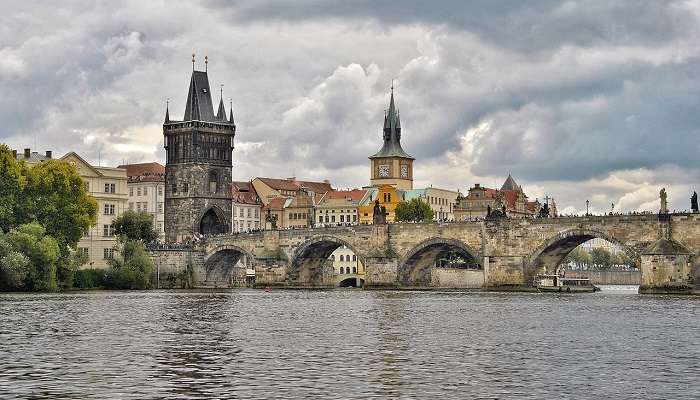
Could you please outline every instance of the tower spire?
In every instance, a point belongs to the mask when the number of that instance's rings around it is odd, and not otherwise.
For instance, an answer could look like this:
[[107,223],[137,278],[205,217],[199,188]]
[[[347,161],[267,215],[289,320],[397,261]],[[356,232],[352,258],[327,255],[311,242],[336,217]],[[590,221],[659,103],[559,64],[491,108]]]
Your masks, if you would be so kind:
[[[235,125],[233,113],[232,103],[232,99],[230,99],[230,110],[229,119],[229,123],[234,125],[234,128],[235,126]],[[234,129],[235,132],[235,128]]]
[[208,70],[208,56],[205,56],[205,72],[209,71]]
[[165,119],[165,123],[169,123],[169,98],[166,98],[166,110]]
[[192,69],[194,72],[195,68],[195,53],[192,53]]
[[220,95],[221,93],[220,101],[216,117],[217,120],[222,121],[226,121],[226,116],[225,107],[223,101],[223,84],[221,84],[220,87]]

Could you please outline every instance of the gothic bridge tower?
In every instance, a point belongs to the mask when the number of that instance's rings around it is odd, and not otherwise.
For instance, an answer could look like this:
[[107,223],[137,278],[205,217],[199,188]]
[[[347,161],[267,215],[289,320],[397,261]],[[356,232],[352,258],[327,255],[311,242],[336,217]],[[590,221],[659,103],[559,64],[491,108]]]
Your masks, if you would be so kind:
[[379,152],[369,157],[371,165],[371,174],[370,181],[372,186],[379,186],[388,184],[402,190],[409,190],[413,189],[413,164],[414,158],[406,153],[402,148],[400,143],[401,135],[401,129],[400,116],[395,106],[393,88],[393,84],[392,87],[389,109],[385,116],[383,131],[383,145]]
[[164,144],[166,152],[165,183],[165,231],[166,241],[173,242],[192,238],[194,234],[211,234],[230,232],[232,213],[232,202],[230,194],[230,185],[232,178],[232,153],[236,128],[234,121],[232,106],[227,120],[222,92],[218,108],[218,113],[214,114],[207,71],[198,71],[194,69],[194,55],[193,68],[183,120],[179,121],[171,120],[167,108],[163,126]]

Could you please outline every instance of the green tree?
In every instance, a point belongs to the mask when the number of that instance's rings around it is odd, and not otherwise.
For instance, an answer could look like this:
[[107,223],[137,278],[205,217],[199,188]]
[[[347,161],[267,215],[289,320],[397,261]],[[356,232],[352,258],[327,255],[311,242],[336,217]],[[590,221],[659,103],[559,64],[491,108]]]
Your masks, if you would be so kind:
[[117,289],[145,289],[150,287],[152,271],[154,267],[153,262],[148,253],[143,242],[132,240],[120,240],[118,255],[109,262],[111,267],[106,276],[106,283],[109,287]]
[[4,244],[0,246],[5,254],[0,262],[0,268],[7,281],[5,289],[16,290],[33,290],[54,291],[58,289],[57,274],[57,262],[60,257],[60,250],[57,241],[51,236],[46,234],[46,229],[36,223],[23,225],[7,234],[3,235],[2,240]]
[[593,248],[590,253],[593,265],[595,265],[598,269],[602,269],[604,270],[609,269],[612,265],[612,257],[611,253],[607,250],[602,248]]
[[396,221],[410,221],[415,222],[428,221],[433,219],[433,212],[429,204],[418,198],[414,198],[409,201],[401,201],[397,206],[395,210],[395,217]]
[[26,182],[26,169],[23,164],[16,161],[12,154],[11,150],[5,145],[1,143],[0,148],[0,231],[7,232],[17,225],[18,221],[18,214],[22,209],[21,205]]
[[152,215],[145,212],[136,212],[129,210],[114,220],[113,224],[116,234],[124,238],[124,240],[137,241],[141,241],[147,244],[155,242],[158,237],[158,233],[154,228]]
[[46,228],[46,233],[54,237],[59,244],[62,254],[67,254],[70,247],[75,247],[79,240],[90,227],[96,223],[97,207],[97,201],[88,193],[83,181],[75,167],[65,162],[56,160],[48,160],[28,169],[28,180],[25,192],[27,207],[25,221],[35,221]]

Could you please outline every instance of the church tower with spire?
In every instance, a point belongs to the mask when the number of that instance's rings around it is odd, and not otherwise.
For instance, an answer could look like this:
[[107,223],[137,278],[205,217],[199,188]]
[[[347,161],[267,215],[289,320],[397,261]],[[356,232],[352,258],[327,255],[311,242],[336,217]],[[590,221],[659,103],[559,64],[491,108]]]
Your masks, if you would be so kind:
[[395,106],[393,88],[392,84],[390,103],[389,108],[385,115],[383,131],[383,145],[379,152],[369,157],[371,166],[371,174],[370,181],[372,186],[379,186],[388,184],[402,190],[409,190],[413,189],[413,164],[414,158],[406,153],[402,148],[400,143],[401,135],[401,130],[400,115]]
[[164,144],[166,152],[165,183],[165,231],[166,241],[171,242],[186,240],[200,234],[206,235],[230,232],[232,213],[232,202],[230,194],[230,186],[232,179],[232,153],[236,128],[233,117],[233,109],[227,119],[222,92],[217,114],[214,113],[207,71],[195,71],[193,54],[193,67],[183,121],[171,121],[168,106],[163,126]]

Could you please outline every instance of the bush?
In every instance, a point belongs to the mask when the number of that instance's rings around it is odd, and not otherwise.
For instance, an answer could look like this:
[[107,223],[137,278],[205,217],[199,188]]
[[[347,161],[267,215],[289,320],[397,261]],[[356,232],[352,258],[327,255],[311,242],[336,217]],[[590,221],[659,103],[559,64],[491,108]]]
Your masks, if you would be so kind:
[[74,271],[73,285],[75,288],[84,289],[98,289],[106,287],[106,279],[107,271],[104,269],[85,269]]
[[120,244],[120,250],[121,257],[116,257],[110,261],[111,267],[107,273],[105,282],[107,287],[117,289],[148,289],[151,285],[151,277],[154,269],[153,262],[146,250],[145,245],[139,241],[132,241],[128,240]]

